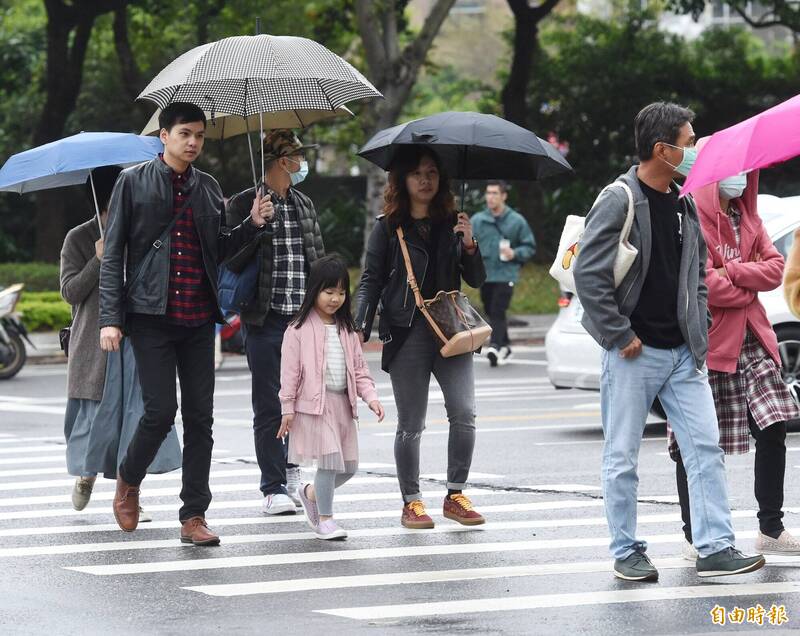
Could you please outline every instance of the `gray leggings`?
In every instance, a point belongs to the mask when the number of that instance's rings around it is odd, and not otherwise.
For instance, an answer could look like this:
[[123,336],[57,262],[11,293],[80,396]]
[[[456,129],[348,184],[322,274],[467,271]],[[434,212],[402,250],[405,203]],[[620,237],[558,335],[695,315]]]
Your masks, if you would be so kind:
[[438,346],[423,317],[418,315],[406,340],[391,362],[389,371],[398,415],[398,424],[394,447],[395,460],[401,493],[405,503],[421,498],[419,484],[420,441],[425,425],[430,377],[433,373],[442,391],[449,424],[447,489],[462,490],[467,483],[475,442],[475,412],[473,354],[469,353],[445,359],[438,352]]
[[334,490],[342,485],[352,478],[357,470],[357,462],[345,462],[346,472],[340,472],[332,470],[317,469],[314,480],[314,488],[318,513],[324,516],[333,516],[333,506]]

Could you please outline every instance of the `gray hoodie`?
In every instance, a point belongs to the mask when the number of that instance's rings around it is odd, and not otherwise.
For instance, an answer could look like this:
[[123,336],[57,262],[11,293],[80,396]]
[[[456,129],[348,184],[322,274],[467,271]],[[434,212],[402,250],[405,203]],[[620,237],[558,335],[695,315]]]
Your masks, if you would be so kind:
[[[648,272],[652,242],[649,203],[639,185],[636,165],[629,170],[618,178],[630,186],[634,198],[635,218],[629,238],[630,242],[639,252],[630,270],[618,288],[614,287],[613,267],[622,228],[627,213],[628,197],[622,188],[609,188],[598,200],[587,215],[585,230],[580,242],[574,275],[577,293],[585,311],[582,323],[589,333],[604,349],[625,348],[636,335],[632,329],[629,317],[637,306],[642,288]],[[698,370],[703,367],[707,355],[708,329],[707,290],[705,283],[706,246],[701,232],[695,205],[690,196],[680,200],[683,209],[682,250],[679,275],[678,322],[683,336],[693,355]]]

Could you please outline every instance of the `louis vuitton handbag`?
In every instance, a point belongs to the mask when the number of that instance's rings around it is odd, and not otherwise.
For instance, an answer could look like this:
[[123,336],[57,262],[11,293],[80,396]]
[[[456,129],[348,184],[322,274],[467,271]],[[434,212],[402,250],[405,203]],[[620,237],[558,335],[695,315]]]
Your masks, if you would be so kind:
[[407,272],[407,280],[414,294],[416,305],[424,317],[440,345],[440,354],[445,358],[476,351],[489,339],[492,329],[483,319],[464,294],[459,291],[439,291],[433,299],[424,300],[415,277],[402,228],[398,227],[397,233]]

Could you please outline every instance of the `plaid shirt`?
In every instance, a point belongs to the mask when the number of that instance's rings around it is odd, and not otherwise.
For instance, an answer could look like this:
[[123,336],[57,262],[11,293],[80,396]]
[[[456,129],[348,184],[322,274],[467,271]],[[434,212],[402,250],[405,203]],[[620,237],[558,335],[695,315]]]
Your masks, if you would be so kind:
[[284,200],[272,191],[271,196],[275,209],[276,228],[273,240],[272,296],[270,304],[271,310],[283,315],[294,315],[301,307],[306,292],[306,262],[301,229],[291,189]]
[[[773,424],[797,418],[800,414],[794,401],[781,376],[779,368],[752,332],[748,328],[737,365],[737,369],[733,374],[709,370],[709,382],[715,402],[720,434],[720,445],[726,454],[747,454],[750,447],[749,413],[758,428],[762,430]],[[671,457],[676,460],[680,452],[672,430],[668,426],[668,448]]]
[[[213,319],[214,307],[206,275],[200,240],[195,227],[192,210],[189,205],[184,211],[170,233],[170,268],[167,303],[165,317],[169,322],[186,326],[199,326]],[[185,187],[191,172],[191,166],[182,174],[178,174],[173,170],[171,175],[173,184],[173,214],[178,213],[189,195]]]
[[[726,454],[745,454],[749,452],[750,444],[749,414],[758,428],[762,430],[773,424],[797,418],[800,414],[791,394],[784,383],[777,365],[754,334],[747,328],[734,374],[709,370],[709,381],[715,403],[720,434],[720,446]],[[741,242],[741,213],[731,206],[728,216],[737,244]],[[680,453],[673,431],[668,423],[668,448],[670,456],[677,461]]]

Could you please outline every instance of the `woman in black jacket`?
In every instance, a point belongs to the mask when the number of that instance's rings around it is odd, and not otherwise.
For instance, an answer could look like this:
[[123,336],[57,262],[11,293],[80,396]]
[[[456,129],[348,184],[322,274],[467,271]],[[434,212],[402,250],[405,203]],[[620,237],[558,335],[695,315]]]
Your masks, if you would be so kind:
[[390,374],[398,415],[398,425],[394,448],[398,477],[404,504],[400,523],[407,528],[433,528],[433,521],[426,513],[419,489],[419,458],[420,440],[425,423],[430,375],[434,375],[443,393],[450,427],[448,449],[448,494],[444,502],[444,516],[466,525],[477,525],[485,522],[462,492],[468,477],[475,441],[473,353],[444,358],[425,318],[418,310],[410,287],[396,229],[402,227],[416,278],[424,299],[433,298],[437,292],[460,289],[462,277],[471,287],[480,287],[485,279],[484,265],[467,214],[457,212],[448,180],[435,153],[425,146],[407,146],[399,151],[390,168],[383,213],[378,219],[369,238],[365,266],[357,295],[357,324],[366,342],[369,338],[376,310],[380,304],[380,339],[384,342],[382,368]]

